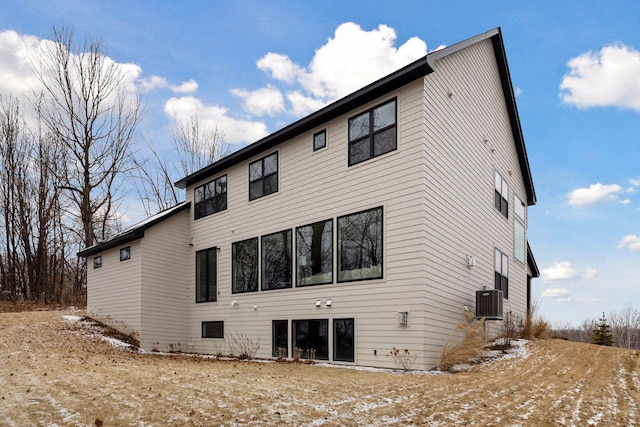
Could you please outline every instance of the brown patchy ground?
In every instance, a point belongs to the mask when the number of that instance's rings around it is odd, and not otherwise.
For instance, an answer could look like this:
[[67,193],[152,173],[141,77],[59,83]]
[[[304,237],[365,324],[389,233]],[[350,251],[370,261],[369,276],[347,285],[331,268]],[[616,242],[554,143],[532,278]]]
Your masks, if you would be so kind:
[[199,357],[131,353],[115,348],[81,323],[70,322],[61,316],[68,314],[80,315],[84,312],[41,311],[18,313],[0,313],[0,426],[233,426],[238,425],[271,426],[279,425],[314,426],[426,425],[435,426],[467,425],[486,426],[633,426],[638,424],[639,380],[638,352],[555,340],[528,343],[528,356],[492,362],[462,373],[442,375],[416,375],[334,368],[322,366],[210,360]]

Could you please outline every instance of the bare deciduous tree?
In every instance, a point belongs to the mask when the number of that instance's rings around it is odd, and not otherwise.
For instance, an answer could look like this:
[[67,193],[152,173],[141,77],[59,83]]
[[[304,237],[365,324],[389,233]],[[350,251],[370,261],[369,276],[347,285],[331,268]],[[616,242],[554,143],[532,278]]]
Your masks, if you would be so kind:
[[218,127],[208,127],[202,124],[199,117],[195,116],[186,121],[179,122],[174,126],[172,137],[174,148],[176,150],[178,165],[184,177],[209,165],[229,153],[229,146],[224,143],[224,135]]

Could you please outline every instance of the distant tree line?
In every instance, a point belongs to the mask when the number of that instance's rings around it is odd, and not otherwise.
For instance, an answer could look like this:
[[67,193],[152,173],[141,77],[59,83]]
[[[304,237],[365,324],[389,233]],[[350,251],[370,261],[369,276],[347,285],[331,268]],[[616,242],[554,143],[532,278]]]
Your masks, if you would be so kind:
[[628,306],[620,310],[612,312],[607,316],[603,313],[602,317],[598,319],[594,318],[584,320],[579,327],[567,324],[554,326],[553,331],[553,336],[567,339],[572,341],[594,343],[604,345],[612,345],[618,347],[630,349],[640,349],[640,311],[630,306]]
[[135,190],[149,216],[178,203],[180,197],[172,186],[175,179],[205,166],[228,152],[222,141],[223,135],[217,128],[209,129],[195,117],[186,123],[176,125],[173,135],[174,160],[166,160],[155,149],[135,150],[136,131],[141,120],[143,108],[136,91],[126,84],[126,70],[106,56],[99,41],[89,40],[77,47],[72,30],[54,29],[54,43],[43,44],[30,60],[39,84],[28,96],[0,92],[0,301],[33,301],[43,303],[81,303],[86,301],[86,261],[76,256],[79,250],[97,243],[120,231],[121,225],[118,210],[124,196]]

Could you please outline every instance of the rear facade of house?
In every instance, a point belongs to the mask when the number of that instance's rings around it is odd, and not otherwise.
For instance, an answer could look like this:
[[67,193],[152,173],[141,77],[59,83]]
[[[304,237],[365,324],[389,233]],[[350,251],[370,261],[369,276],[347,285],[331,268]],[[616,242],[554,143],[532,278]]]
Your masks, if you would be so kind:
[[256,357],[304,356],[336,363],[395,368],[389,353],[395,346],[417,356],[415,367],[427,370],[435,365],[454,325],[462,319],[465,309],[474,310],[477,291],[500,289],[504,314],[524,317],[528,304],[530,280],[538,274],[526,241],[527,208],[536,201],[500,32],[499,28],[434,53],[175,183],[186,190],[186,202],[81,253],[88,258],[88,313],[122,330],[138,334],[143,348],[217,354],[234,352],[234,342],[243,339],[260,345]]

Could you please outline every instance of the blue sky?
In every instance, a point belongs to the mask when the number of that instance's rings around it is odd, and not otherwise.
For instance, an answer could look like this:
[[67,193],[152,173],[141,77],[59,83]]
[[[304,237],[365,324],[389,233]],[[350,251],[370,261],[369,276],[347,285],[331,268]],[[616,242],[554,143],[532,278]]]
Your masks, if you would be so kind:
[[[75,27],[78,41],[88,36],[103,39],[105,53],[130,71],[131,86],[145,102],[146,115],[140,129],[140,138],[161,150],[169,148],[172,121],[195,114],[220,126],[235,150],[292,122],[315,109],[440,46],[452,44],[499,26],[502,30],[538,201],[529,211],[528,237],[543,277],[534,281],[533,296],[540,301],[540,313],[552,323],[575,323],[630,306],[640,310],[640,30],[640,2],[550,1],[526,2],[500,1],[405,1],[401,2],[361,1],[343,2],[223,1],[141,2],[119,1],[8,1],[4,1],[0,21],[0,93],[21,91],[30,82],[24,62],[24,50],[52,37],[52,26]],[[123,208],[130,221],[140,219],[141,211],[131,197]]]

